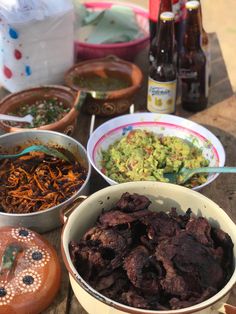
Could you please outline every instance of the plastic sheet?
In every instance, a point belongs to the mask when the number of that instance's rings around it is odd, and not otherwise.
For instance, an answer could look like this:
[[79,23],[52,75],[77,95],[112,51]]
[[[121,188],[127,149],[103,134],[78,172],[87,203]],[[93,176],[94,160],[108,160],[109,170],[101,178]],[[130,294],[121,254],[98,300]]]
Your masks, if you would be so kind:
[[68,0],[0,0],[0,83],[11,92],[16,92],[31,87],[41,85],[62,83],[65,71],[73,65],[74,59],[74,29],[73,25],[74,19],[74,12],[72,3]]

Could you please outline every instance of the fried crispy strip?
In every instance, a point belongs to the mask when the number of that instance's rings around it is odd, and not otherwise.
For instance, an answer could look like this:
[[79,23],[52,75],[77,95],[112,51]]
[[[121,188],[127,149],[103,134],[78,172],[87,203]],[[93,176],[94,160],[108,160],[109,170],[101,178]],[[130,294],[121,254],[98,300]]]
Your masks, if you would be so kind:
[[0,162],[0,211],[2,210],[8,213],[27,213],[44,210],[57,205],[61,203],[73,195],[81,186],[83,184],[86,177],[86,171],[78,162],[70,163],[57,158],[46,155],[43,153],[34,152],[15,159],[5,159]]

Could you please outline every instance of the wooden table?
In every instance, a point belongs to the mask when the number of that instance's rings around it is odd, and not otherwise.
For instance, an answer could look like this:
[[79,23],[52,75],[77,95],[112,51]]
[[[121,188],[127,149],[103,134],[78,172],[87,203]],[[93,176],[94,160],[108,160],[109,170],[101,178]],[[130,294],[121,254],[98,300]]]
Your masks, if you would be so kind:
[[[236,142],[236,98],[233,93],[217,37],[214,33],[210,36],[212,48],[212,84],[210,92],[209,105],[207,110],[193,115],[192,113],[184,111],[179,105],[177,109],[177,115],[188,118],[202,124],[212,131],[222,142],[226,151],[226,165],[231,166],[235,166]],[[224,208],[231,218],[236,222],[236,175],[221,175],[211,184],[203,190],[201,192]],[[62,279],[61,288],[54,302],[43,314],[58,313],[62,314],[67,313],[71,313],[85,314],[85,312],[74,296],[69,283],[67,272],[61,260],[63,274]],[[145,79],[143,86],[134,100],[135,107],[135,111],[146,111],[146,101],[148,66],[147,50],[141,53],[134,62],[138,64],[143,71]],[[82,113],[78,120],[78,126],[74,136],[77,139],[86,147],[87,140],[90,121],[90,117]],[[55,246],[60,256],[60,228],[44,235]],[[106,186],[105,181],[93,171],[91,181],[91,193]],[[231,294],[229,302],[231,304],[236,305],[236,288]],[[96,126],[100,125],[106,119],[96,118]]]

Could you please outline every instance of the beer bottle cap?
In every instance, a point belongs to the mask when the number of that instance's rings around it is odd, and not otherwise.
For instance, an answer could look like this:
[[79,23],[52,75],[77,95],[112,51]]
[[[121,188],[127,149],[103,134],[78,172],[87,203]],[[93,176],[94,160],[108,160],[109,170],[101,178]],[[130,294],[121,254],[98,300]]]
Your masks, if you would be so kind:
[[200,5],[199,1],[188,1],[186,4],[186,8],[191,10],[192,9],[198,9]]
[[163,21],[170,21],[174,20],[174,13],[172,12],[167,11],[162,13],[161,12],[160,19]]

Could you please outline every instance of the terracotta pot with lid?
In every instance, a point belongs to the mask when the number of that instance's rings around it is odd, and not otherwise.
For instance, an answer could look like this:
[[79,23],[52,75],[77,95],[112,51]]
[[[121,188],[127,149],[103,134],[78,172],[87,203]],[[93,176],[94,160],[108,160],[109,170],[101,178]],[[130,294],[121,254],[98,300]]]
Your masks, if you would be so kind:
[[28,229],[21,227],[9,227],[0,228],[1,237],[0,240],[0,259],[1,263],[0,268],[0,313],[15,314],[36,314],[41,312],[49,306],[55,297],[59,289],[61,280],[61,270],[57,254],[53,247],[42,237],[36,233]]

